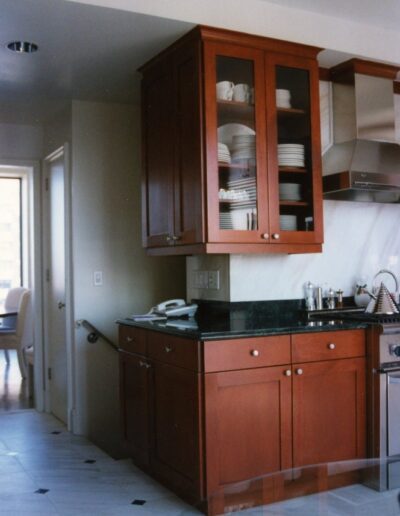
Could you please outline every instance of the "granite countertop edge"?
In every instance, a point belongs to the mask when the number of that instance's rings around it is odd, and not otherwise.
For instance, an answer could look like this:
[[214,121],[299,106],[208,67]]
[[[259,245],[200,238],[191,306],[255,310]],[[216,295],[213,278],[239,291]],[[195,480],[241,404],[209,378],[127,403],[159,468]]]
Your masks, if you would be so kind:
[[266,328],[262,327],[236,330],[204,331],[188,328],[182,329],[169,326],[167,322],[163,321],[152,321],[140,322],[125,318],[116,320],[117,324],[127,325],[177,336],[198,340],[213,340],[241,338],[303,333],[308,333],[345,330],[360,329],[365,329],[370,326],[364,322],[350,321],[342,322],[338,321],[332,322],[326,322],[322,325],[318,325],[312,326],[308,324],[301,324],[294,326],[289,326],[279,325]]

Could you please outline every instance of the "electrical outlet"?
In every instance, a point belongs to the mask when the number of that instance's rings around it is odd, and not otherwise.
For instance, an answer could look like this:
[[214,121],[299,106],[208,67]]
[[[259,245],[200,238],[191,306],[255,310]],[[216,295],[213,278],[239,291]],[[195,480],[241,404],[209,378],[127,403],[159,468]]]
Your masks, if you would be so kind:
[[193,287],[199,289],[207,289],[208,287],[208,271],[203,271],[199,270],[201,271],[193,271]]
[[208,288],[211,289],[216,289],[216,290],[220,289],[220,277],[219,270],[215,270],[217,271],[208,271]]
[[93,282],[94,286],[102,286],[103,284],[103,275],[102,271],[94,271],[93,276]]

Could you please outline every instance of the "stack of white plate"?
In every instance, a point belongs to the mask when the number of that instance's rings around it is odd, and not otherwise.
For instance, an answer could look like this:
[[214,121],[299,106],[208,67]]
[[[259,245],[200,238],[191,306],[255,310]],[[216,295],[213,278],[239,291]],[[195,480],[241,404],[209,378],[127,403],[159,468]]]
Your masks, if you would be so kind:
[[220,229],[224,229],[228,230],[229,229],[233,229],[232,216],[230,212],[220,212]]
[[256,148],[255,135],[238,134],[233,136],[232,141],[232,145],[231,149],[232,153],[232,159],[237,161],[240,160],[245,160],[252,159],[256,157]]
[[280,183],[279,186],[279,198],[282,200],[287,200],[300,201],[301,199],[301,186],[300,184],[292,183]]
[[221,162],[230,164],[231,162],[231,155],[229,149],[227,145],[221,142],[218,142],[218,161]]
[[227,145],[232,152],[233,138],[236,135],[255,135],[255,131],[249,127],[243,124],[233,123],[229,123],[218,127],[218,141]]
[[296,215],[280,215],[280,226],[281,230],[286,231],[296,231],[297,229],[297,219]]
[[284,108],[291,108],[291,95],[289,90],[285,89],[276,89],[276,103],[277,107]]
[[304,145],[300,144],[278,144],[278,162],[279,166],[298,167],[305,167]]
[[235,191],[247,192],[247,199],[241,199],[233,200],[230,205],[231,209],[234,210],[245,208],[251,208],[256,206],[257,190],[255,177],[249,177],[245,178],[235,179],[228,180],[227,184],[229,189]]

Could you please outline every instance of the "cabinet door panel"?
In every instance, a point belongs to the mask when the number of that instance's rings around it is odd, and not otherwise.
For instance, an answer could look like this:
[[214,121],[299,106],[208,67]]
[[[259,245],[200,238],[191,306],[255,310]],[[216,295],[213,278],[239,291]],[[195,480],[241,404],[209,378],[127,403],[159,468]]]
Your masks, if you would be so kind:
[[173,75],[171,71],[172,63],[167,61],[147,74],[143,80],[142,87],[143,100],[142,104],[143,157],[144,174],[143,179],[143,220],[144,226],[143,237],[145,246],[164,246],[173,240],[168,240],[173,234],[174,229],[173,225],[174,207],[173,191],[174,153],[175,148],[174,144],[175,126],[173,118]]
[[320,140],[318,64],[313,60],[275,54],[268,54],[266,58],[266,73],[269,80],[269,86],[266,90],[268,141],[268,168],[269,184],[270,230],[272,237],[272,243],[301,244],[323,243],[322,220],[322,178]]
[[[365,396],[365,358],[356,358],[314,363],[305,363],[294,366],[293,383],[293,462],[294,467],[310,464],[347,460],[365,457],[366,419]],[[297,374],[300,369],[302,374]]]
[[196,243],[204,241],[203,204],[203,173],[201,125],[201,113],[200,100],[201,96],[200,83],[200,44],[197,42],[189,46],[178,50],[174,57],[174,86],[176,121],[176,157],[174,179],[174,204],[175,208],[174,231],[174,236],[178,237],[174,245],[181,245],[191,243]]
[[[207,42],[204,47],[205,77],[205,110],[207,161],[207,186],[208,242],[231,242],[238,243],[253,242],[262,244],[268,241],[268,189],[266,163],[266,155],[264,77],[264,60],[262,51],[245,47]],[[223,82],[230,83],[231,92],[225,95],[219,91],[217,97],[217,85]]]
[[198,493],[200,488],[199,457],[199,420],[198,377],[196,373],[158,362],[154,362],[154,367],[152,385],[154,424],[152,455],[151,459],[152,467],[157,474],[168,479],[172,484],[192,494]]
[[135,461],[142,465],[147,466],[149,462],[149,406],[148,383],[148,368],[144,365],[147,364],[145,357],[126,353],[120,351],[120,394],[122,425],[124,442],[132,457]]
[[285,367],[269,367],[258,369],[206,374],[205,385],[206,447],[207,453],[207,490],[212,493],[225,484],[237,482],[291,467],[291,378],[285,375]]

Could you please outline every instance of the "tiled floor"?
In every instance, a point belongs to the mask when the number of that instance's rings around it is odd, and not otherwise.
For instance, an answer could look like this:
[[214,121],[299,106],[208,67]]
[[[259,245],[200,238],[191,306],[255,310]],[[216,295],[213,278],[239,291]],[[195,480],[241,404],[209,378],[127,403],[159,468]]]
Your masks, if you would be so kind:
[[[169,491],[137,469],[129,460],[114,460],[84,438],[69,434],[63,424],[53,417],[33,410],[10,410],[11,404],[5,403],[0,411],[0,515],[21,516],[37,515],[126,516],[198,516],[200,512],[186,504]],[[398,491],[379,493],[360,485],[356,485],[325,493],[308,496],[245,511],[239,514],[257,516],[395,516],[400,514],[398,496]],[[1,394],[9,399],[19,399],[18,382],[11,382]]]

